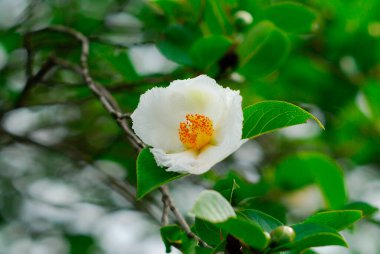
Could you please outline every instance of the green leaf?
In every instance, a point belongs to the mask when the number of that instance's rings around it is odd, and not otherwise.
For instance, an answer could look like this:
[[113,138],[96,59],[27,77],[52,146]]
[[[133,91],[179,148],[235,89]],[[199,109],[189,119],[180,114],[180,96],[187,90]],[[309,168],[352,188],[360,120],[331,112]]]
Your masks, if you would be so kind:
[[238,215],[240,215],[246,218],[255,222],[262,227],[262,229],[266,231],[266,232],[270,232],[278,227],[283,225],[283,223],[271,216],[267,214],[257,210],[251,209],[244,209],[238,211]]
[[263,19],[267,19],[274,23],[278,27],[282,29],[287,32],[294,33],[304,34],[313,32],[317,30],[320,26],[320,19],[315,11],[302,4],[297,3],[293,2],[287,2],[275,4],[269,7],[263,11],[262,15]]
[[137,159],[137,199],[140,199],[150,192],[156,189],[162,185],[179,178],[185,176],[184,174],[180,174],[175,172],[168,172],[163,168],[158,166],[153,156],[149,150],[149,148],[144,148],[140,153]]
[[380,84],[379,82],[374,80],[370,80],[363,88],[362,90],[364,94],[368,104],[370,116],[372,119],[377,120],[380,118],[380,103],[379,99],[380,95]]
[[171,251],[171,246],[174,246],[178,248],[181,246],[182,242],[182,234],[181,230],[178,225],[169,225],[164,227],[163,227],[160,229],[161,237],[165,245],[166,249],[166,253],[170,253]]
[[195,223],[195,229],[197,233],[197,234],[202,240],[206,241],[209,245],[214,246],[219,245],[225,236],[225,233],[221,232],[223,231],[215,225],[202,219],[196,218]]
[[235,191],[236,190],[240,188],[239,183],[238,185],[235,179],[236,178],[230,178],[234,173],[229,174],[229,175],[227,179],[220,180],[215,184],[214,189],[220,193],[221,194],[231,203],[232,203],[232,199]]
[[290,48],[289,40],[286,34],[275,26],[272,22],[264,21],[251,28],[245,36],[244,39],[237,49],[238,57],[239,55],[240,65],[239,72],[246,76],[264,76],[269,74],[277,69],[282,64],[289,54]]
[[293,190],[298,189],[312,183],[318,184],[326,203],[327,207],[333,209],[340,209],[345,204],[347,199],[345,183],[342,170],[335,162],[325,155],[317,153],[301,153],[296,155],[290,156],[285,159],[277,165],[275,175],[276,184],[282,188],[288,190]]
[[362,212],[362,216],[364,217],[368,217],[372,215],[378,211],[379,209],[367,203],[359,201],[357,201],[345,205],[343,208],[343,209],[348,210],[361,210]]
[[157,46],[161,53],[169,59],[177,63],[185,65],[192,65],[192,60],[189,53],[189,49],[196,38],[197,37],[197,33],[188,27],[183,26],[181,25],[175,24],[168,27],[163,33],[160,39],[157,44]]
[[341,235],[333,229],[322,225],[316,224],[308,223],[306,224],[297,224],[292,226],[296,234],[294,242],[279,246],[273,249],[276,251],[281,250],[296,250],[300,251],[308,248],[315,247],[335,245],[340,246],[348,247],[347,243]]
[[223,1],[207,0],[203,2],[204,6],[204,20],[206,24],[209,33],[214,34],[223,34],[227,35],[231,33],[232,31],[232,26],[225,11],[223,7]]
[[212,64],[216,63],[220,59],[221,59],[228,50],[232,44],[232,41],[225,37],[220,35],[213,35],[198,39],[192,46],[190,50],[190,54],[194,63],[194,65],[200,68],[204,68],[208,67]]
[[243,138],[254,138],[272,131],[277,130],[277,129],[304,123],[309,119],[314,119],[323,130],[324,128],[321,122],[314,116],[308,112],[297,106],[287,102],[279,101],[263,101],[247,107],[243,111],[244,118],[243,127]]
[[171,246],[173,246],[180,250],[181,250],[182,253],[187,254],[194,254],[195,248],[197,244],[196,240],[188,237],[186,233],[182,230],[180,229],[178,225],[167,225],[169,226],[162,227],[160,230],[162,239],[165,245],[166,249],[166,253],[170,253],[171,251]]
[[227,220],[232,217],[237,217],[233,209],[227,200],[219,193],[215,191],[211,190],[204,190],[200,195],[196,201],[192,210],[192,212],[196,217],[212,223],[218,223],[223,222]]
[[329,211],[316,213],[317,214],[312,215],[306,219],[303,223],[313,223],[330,227],[338,231],[340,231],[348,227],[354,223],[362,218],[362,212],[358,210],[337,210],[333,211]]
[[238,239],[249,245],[253,248],[261,250],[268,246],[269,240],[262,228],[257,224],[253,222],[240,218],[230,218],[225,222],[218,225],[223,229]]

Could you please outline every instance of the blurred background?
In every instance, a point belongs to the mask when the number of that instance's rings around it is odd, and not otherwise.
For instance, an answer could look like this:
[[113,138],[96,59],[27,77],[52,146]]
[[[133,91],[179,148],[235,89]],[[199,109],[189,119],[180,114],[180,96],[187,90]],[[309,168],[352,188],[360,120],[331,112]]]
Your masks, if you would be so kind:
[[[70,70],[54,67],[31,87],[26,88],[28,77],[38,72],[51,54],[78,64],[80,48],[78,43],[67,35],[46,31],[25,35],[54,24],[60,24],[80,31],[90,39],[90,71],[94,78],[111,91],[125,112],[132,112],[138,103],[139,95],[153,86],[167,86],[171,80],[187,78],[205,73],[217,79],[219,83],[241,91],[244,106],[263,100],[285,100],[300,105],[319,117],[327,129],[323,131],[314,123],[292,127],[248,142],[231,157],[206,174],[198,177],[189,177],[170,184],[171,191],[178,207],[186,216],[201,191],[234,174],[271,199],[277,205],[270,207],[285,220],[296,222],[324,206],[318,188],[313,185],[270,193],[257,183],[266,182],[278,162],[287,155],[300,151],[317,151],[333,157],[343,170],[350,200],[360,200],[380,208],[380,15],[380,1],[300,0],[298,9],[276,9],[284,1],[272,0],[209,0],[0,0],[0,254],[139,254],[164,253],[165,249],[159,234],[160,194],[155,192],[142,202],[131,202],[124,190],[136,186],[135,161],[137,155],[119,128],[88,89],[79,75]],[[353,253],[380,254],[380,216],[379,212],[370,219],[362,221],[352,230],[343,233],[351,248],[327,247],[317,249],[319,253]],[[255,57],[245,60],[250,52],[256,52]]]

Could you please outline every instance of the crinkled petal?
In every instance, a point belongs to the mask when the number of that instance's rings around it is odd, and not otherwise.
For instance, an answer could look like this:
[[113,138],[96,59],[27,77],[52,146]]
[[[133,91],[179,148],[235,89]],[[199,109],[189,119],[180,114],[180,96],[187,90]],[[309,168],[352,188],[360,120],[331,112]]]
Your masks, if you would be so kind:
[[186,80],[177,80],[172,82],[168,88],[154,88],[149,90],[140,97],[140,101],[137,108],[131,116],[133,123],[132,127],[136,134],[141,138],[143,142],[153,147],[161,149],[169,153],[185,151],[185,148],[179,139],[178,130],[180,123],[186,120],[186,114],[201,114],[210,118],[214,123],[219,121],[223,114],[222,108],[224,108],[224,89],[217,84],[214,80],[204,75],[195,78]]
[[[243,116],[241,105],[242,99],[238,91],[234,91],[220,86],[212,79],[204,75],[191,79],[173,81],[168,88],[154,88],[142,95],[138,107],[132,115],[133,127],[136,133],[144,142],[153,147],[151,150],[159,166],[166,167],[168,171],[173,171],[182,173],[201,174],[203,173],[238,149],[246,140],[241,139],[242,134]],[[215,133],[211,144],[205,147],[199,152],[190,149],[186,149],[179,139],[178,130],[180,122],[184,121],[187,114],[199,114],[207,116],[212,120]]]

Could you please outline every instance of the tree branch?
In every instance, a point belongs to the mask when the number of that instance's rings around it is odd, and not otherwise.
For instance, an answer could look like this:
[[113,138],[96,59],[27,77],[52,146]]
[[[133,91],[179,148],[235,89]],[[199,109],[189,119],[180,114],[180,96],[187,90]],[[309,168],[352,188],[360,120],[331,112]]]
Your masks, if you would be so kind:
[[[82,76],[85,82],[90,89],[101,102],[103,106],[111,116],[113,116],[118,124],[120,126],[127,136],[132,145],[139,151],[146,147],[146,146],[134,133],[129,126],[125,117],[116,101],[106,88],[95,82],[91,76],[88,65],[89,43],[88,38],[81,33],[73,29],[62,26],[51,26],[33,33],[44,31],[51,31],[60,32],[71,36],[80,42],[81,44],[80,67],[65,60],[57,58],[53,58],[54,63],[62,67],[70,69]],[[188,236],[197,240],[202,246],[209,247],[207,244],[191,231],[190,227],[182,215],[178,210],[175,205],[166,186],[161,186],[160,190],[163,196],[164,203],[163,222],[167,223],[166,207],[169,207],[181,226]]]

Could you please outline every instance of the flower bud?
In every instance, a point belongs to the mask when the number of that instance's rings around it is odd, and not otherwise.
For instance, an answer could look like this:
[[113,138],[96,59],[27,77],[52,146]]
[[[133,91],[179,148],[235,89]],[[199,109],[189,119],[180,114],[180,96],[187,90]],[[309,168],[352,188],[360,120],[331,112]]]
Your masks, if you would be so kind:
[[270,233],[271,239],[273,245],[280,245],[288,243],[293,241],[295,237],[295,233],[293,229],[291,227],[287,226],[280,226],[275,229]]

